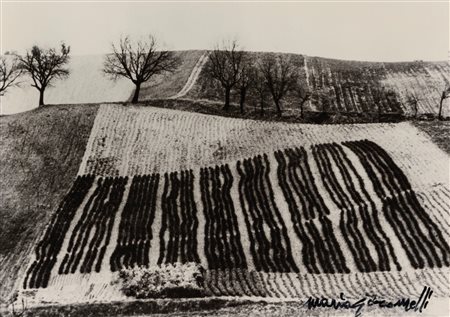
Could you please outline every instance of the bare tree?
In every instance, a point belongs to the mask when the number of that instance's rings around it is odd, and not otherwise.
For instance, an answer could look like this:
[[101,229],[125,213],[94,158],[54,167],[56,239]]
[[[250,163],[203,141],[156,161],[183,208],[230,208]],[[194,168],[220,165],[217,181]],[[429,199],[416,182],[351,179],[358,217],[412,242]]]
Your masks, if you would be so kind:
[[412,107],[413,111],[413,118],[415,119],[417,118],[418,110],[418,104],[419,100],[415,94],[413,93],[409,93],[407,96],[407,103]]
[[135,86],[135,91],[132,99],[132,103],[138,103],[140,90],[142,83],[146,82],[156,75],[164,73],[170,73],[176,70],[180,62],[173,52],[165,50],[159,50],[157,41],[154,36],[149,35],[147,40],[131,41],[128,36],[121,38],[118,47],[112,44],[112,52],[105,57],[103,70],[105,74],[110,76],[114,80],[120,77],[124,77],[130,79]]
[[266,84],[265,79],[263,75],[260,71],[259,69],[255,69],[255,80],[253,85],[252,86],[253,90],[255,91],[257,96],[259,100],[259,104],[260,110],[261,115],[264,115],[265,100],[270,93]]
[[378,123],[381,119],[382,110],[383,104],[385,97],[386,92],[384,87],[381,87],[381,89],[379,88],[371,89],[372,96],[374,104],[373,104],[375,108],[377,117],[377,119]]
[[262,59],[259,65],[260,70],[263,75],[266,84],[276,106],[278,116],[281,116],[281,103],[284,97],[290,92],[295,89],[295,86],[298,80],[298,71],[287,55],[280,55],[276,56],[270,55]]
[[219,82],[224,91],[225,99],[223,110],[228,111],[230,107],[230,97],[231,91],[238,83],[240,78],[239,76],[241,72],[244,58],[245,52],[239,49],[239,46],[236,40],[229,43],[224,43],[215,47],[210,54],[208,62],[205,66],[206,73],[210,78]]
[[19,67],[19,63],[16,56],[5,57],[7,56],[1,56],[0,59],[0,96],[4,96],[8,88],[19,85],[18,78],[21,76],[22,72],[21,68]]
[[239,98],[240,108],[240,112],[244,114],[244,107],[246,99],[247,94],[250,88],[255,84],[256,78],[256,70],[250,59],[250,58],[246,52],[242,63],[238,82],[239,93],[240,99]]
[[53,85],[51,84],[57,79],[64,79],[68,77],[70,73],[69,69],[65,68],[70,59],[69,55],[70,51],[70,47],[62,43],[59,53],[55,48],[45,49],[39,47],[35,45],[28,51],[24,57],[19,57],[19,63],[22,70],[30,75],[33,82],[32,86],[36,88],[39,92],[39,106],[44,106],[44,93],[46,88]]
[[308,88],[306,88],[300,81],[295,87],[295,91],[298,98],[299,99],[300,115],[301,118],[304,118],[304,106],[309,99],[310,101],[311,95],[311,93]]
[[450,86],[447,86],[443,91],[441,95],[440,102],[439,110],[438,115],[438,119],[440,120],[444,119],[442,117],[442,113],[443,101],[448,98],[450,98]]

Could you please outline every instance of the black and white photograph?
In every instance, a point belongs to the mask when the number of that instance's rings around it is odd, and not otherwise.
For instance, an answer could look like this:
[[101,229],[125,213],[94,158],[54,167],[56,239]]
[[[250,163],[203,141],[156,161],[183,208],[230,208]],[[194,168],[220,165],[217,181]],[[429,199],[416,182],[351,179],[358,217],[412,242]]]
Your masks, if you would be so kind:
[[394,317],[449,317],[450,313],[450,6],[449,0],[167,0],[0,0],[0,316],[9,317],[304,317]]

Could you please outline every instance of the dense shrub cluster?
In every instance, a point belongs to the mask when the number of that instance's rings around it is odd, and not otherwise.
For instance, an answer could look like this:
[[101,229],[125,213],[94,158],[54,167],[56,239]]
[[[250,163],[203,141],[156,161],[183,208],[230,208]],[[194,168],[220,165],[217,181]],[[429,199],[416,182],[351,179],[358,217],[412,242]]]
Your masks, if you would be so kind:
[[295,232],[302,243],[302,253],[303,261],[309,273],[349,273],[344,256],[337,240],[330,220],[328,216],[330,212],[323,199],[317,187],[307,159],[306,151],[302,148],[296,148],[275,152],[275,157],[278,163],[278,167],[277,171],[279,184],[286,200],[294,227]]
[[[161,200],[162,222],[160,233],[160,252],[158,264],[179,262],[183,263],[192,262],[200,262],[197,250],[197,233],[198,223],[197,208],[194,199],[194,175],[192,170],[164,174],[164,186]],[[168,231],[168,241],[163,239]]]
[[148,267],[149,263],[149,255],[150,243],[153,237],[152,231],[151,227],[155,218],[156,198],[160,174],[134,176],[132,182],[124,209],[121,215],[121,219],[116,247],[110,259],[110,266],[112,271],[121,270],[123,267],[128,268],[135,265]]
[[299,270],[292,256],[292,252],[286,226],[278,208],[275,203],[273,190],[269,179],[270,165],[267,156],[263,155],[237,162],[237,169],[240,176],[239,185],[239,197],[246,224],[249,234],[251,250],[257,271],[262,270],[268,272],[298,272]]
[[125,295],[141,299],[144,298],[162,298],[167,297],[171,298],[178,297],[200,297],[204,296],[203,279],[203,270],[201,266],[195,263],[189,262],[182,264],[177,262],[173,264],[163,264],[160,266],[146,268],[142,267],[138,267],[130,269],[122,269],[119,274],[119,279],[118,281],[121,285],[121,290]]
[[205,216],[205,253],[208,263],[210,269],[243,268],[247,268],[247,263],[241,242],[241,237],[238,226],[237,218],[230,191],[233,184],[233,177],[230,169],[228,165],[223,165],[214,167],[204,168],[200,169],[200,185],[204,216]]
[[121,202],[127,181],[129,177],[106,177],[98,179],[96,188],[94,192],[89,198],[83,209],[81,217],[74,228],[68,244],[67,252],[59,268],[59,274],[75,273],[78,268],[81,273],[90,273],[94,267],[95,272],[99,272],[101,268],[103,258],[110,241],[115,215]]
[[449,266],[450,249],[440,230],[420,204],[406,176],[403,172],[395,163],[387,152],[375,143],[367,140],[361,141],[343,142],[343,144],[352,150],[359,158],[364,168],[368,174],[376,192],[383,203],[383,213],[399,239],[409,259],[411,264],[414,268],[435,267]]
[[37,245],[35,251],[35,260],[28,270],[24,282],[24,288],[32,288],[47,287],[51,271],[56,262],[58,253],[59,253],[63,243],[65,235],[70,226],[76,212],[92,185],[94,180],[93,175],[86,175],[77,177],[72,187],[59,206],[46,229],[45,234]]

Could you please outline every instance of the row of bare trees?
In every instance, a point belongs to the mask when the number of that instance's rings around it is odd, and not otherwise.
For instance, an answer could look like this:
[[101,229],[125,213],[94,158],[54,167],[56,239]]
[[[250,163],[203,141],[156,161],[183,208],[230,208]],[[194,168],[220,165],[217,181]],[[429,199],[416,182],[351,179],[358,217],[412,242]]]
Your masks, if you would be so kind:
[[260,61],[254,61],[249,53],[240,49],[237,41],[234,41],[216,46],[209,56],[209,60],[205,67],[205,72],[209,78],[216,81],[223,90],[224,100],[223,111],[230,111],[230,97],[233,90],[239,93],[239,99],[240,111],[243,112],[247,94],[251,90],[259,96],[261,111],[263,111],[264,101],[267,95],[270,95],[276,107],[277,113],[280,117],[282,112],[282,100],[290,93],[297,93],[300,99],[300,104],[301,114],[303,117],[303,107],[305,103],[309,98],[310,94],[300,82],[299,74],[300,70],[291,60],[290,55],[264,55]]
[[68,77],[70,72],[66,67],[69,61],[70,47],[62,43],[59,51],[53,48],[45,49],[39,47],[35,45],[22,56],[16,54],[8,56],[2,56],[0,62],[0,96],[3,96],[9,88],[20,84],[19,78],[23,75],[29,75],[32,81],[31,86],[36,88],[39,92],[39,106],[44,105],[44,93],[47,87],[51,86],[56,79],[63,79]]
[[[300,66],[293,63],[291,55],[283,54],[265,54],[259,59],[241,49],[236,40],[218,45],[211,51],[204,71],[208,78],[215,82],[223,90],[224,100],[223,111],[229,111],[231,103],[231,93],[238,93],[240,110],[243,114],[248,93],[257,96],[262,113],[268,96],[272,99],[278,115],[282,114],[283,102],[288,95],[295,96],[300,109],[301,117],[303,117],[304,106],[311,96],[305,85],[300,82]],[[105,56],[103,68],[104,74],[115,80],[121,77],[131,80],[135,87],[132,103],[138,103],[141,86],[155,75],[174,72],[179,66],[180,62],[174,52],[160,49],[156,39],[151,34],[146,40],[131,41],[129,37],[121,38],[117,46],[112,44],[111,48],[112,52]],[[31,79],[31,85],[39,91],[39,106],[44,105],[44,95],[46,88],[51,86],[58,79],[65,79],[70,75],[70,71],[67,67],[70,60],[70,47],[62,43],[58,50],[54,48],[45,49],[35,45],[22,56],[15,54],[8,56],[1,56],[0,63],[0,96],[4,95],[9,88],[20,84],[20,77],[27,74]],[[442,106],[445,99],[450,97],[450,88],[446,88],[441,95],[438,119],[442,119]],[[413,107],[417,115],[417,109],[418,99],[410,97],[408,101]]]
[[[148,39],[132,42],[129,37],[121,38],[118,46],[112,45],[112,53],[106,55],[104,62],[103,73],[114,80],[124,77],[132,81],[135,86],[135,91],[132,99],[132,103],[137,103],[139,99],[140,88],[143,83],[149,80],[155,75],[175,71],[179,64],[179,60],[172,51],[160,50],[156,40],[152,35]],[[55,80],[60,79],[65,79],[70,75],[70,71],[67,66],[70,60],[70,46],[62,43],[59,51],[54,48],[45,49],[35,45],[22,56],[15,54],[8,56],[1,56],[0,65],[0,96],[3,96],[9,88],[20,84],[20,77],[24,75],[28,75],[32,82],[31,86],[36,88],[39,92],[39,106],[44,106],[44,95],[46,88],[52,86]]]

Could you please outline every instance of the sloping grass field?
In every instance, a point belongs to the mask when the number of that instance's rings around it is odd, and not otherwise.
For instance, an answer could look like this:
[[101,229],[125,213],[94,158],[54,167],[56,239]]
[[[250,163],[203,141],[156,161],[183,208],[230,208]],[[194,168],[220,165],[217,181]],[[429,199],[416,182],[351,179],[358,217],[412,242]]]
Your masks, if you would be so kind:
[[98,110],[77,175],[72,177],[73,182],[48,222],[23,265],[24,271],[18,285],[21,295],[31,305],[58,303],[128,300],[113,282],[121,268],[183,262],[198,262],[206,269],[204,286],[207,296],[227,296],[249,298],[303,299],[308,296],[338,297],[341,291],[355,298],[373,293],[394,299],[419,295],[424,285],[431,286],[436,297],[449,297],[449,202],[448,155],[431,142],[425,134],[410,124],[302,125],[226,118],[148,107],[112,105],[103,104]]
[[2,304],[12,295],[16,282],[21,279],[26,270],[24,264],[35,247],[35,243],[41,234],[62,199],[70,188],[79,168],[96,114],[99,106],[80,106],[68,105],[38,109],[17,115],[0,117],[0,129],[2,137],[0,139],[0,189],[1,193],[0,210],[0,304]]

